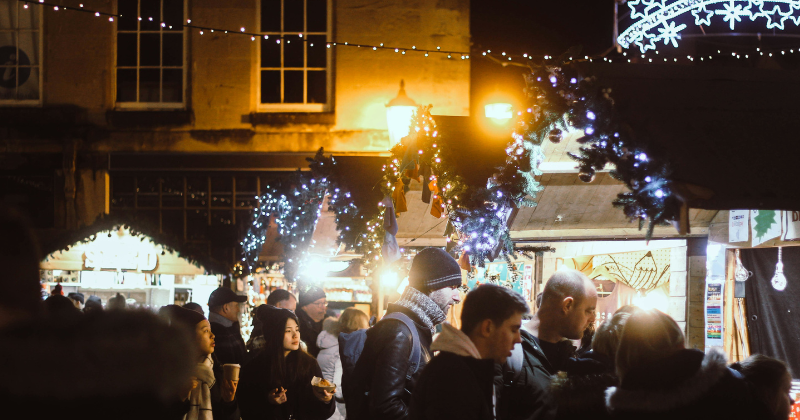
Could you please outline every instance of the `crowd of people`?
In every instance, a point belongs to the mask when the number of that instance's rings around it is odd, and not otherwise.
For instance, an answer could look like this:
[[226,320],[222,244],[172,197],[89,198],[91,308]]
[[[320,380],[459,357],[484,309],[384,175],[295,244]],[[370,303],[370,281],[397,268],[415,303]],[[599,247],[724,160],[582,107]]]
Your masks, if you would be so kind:
[[[758,354],[730,366],[723,352],[688,349],[679,324],[661,311],[622,307],[604,323],[594,326],[597,295],[593,282],[577,270],[557,271],[546,283],[535,315],[520,295],[504,287],[487,284],[475,288],[460,302],[461,268],[449,254],[438,248],[425,248],[413,259],[406,289],[381,320],[371,326],[366,313],[349,307],[337,319],[328,315],[325,291],[312,287],[296,296],[284,290],[273,291],[266,303],[254,309],[254,332],[246,343],[238,321],[245,298],[222,286],[210,295],[208,318],[198,304],[162,306],[157,315],[144,310],[126,309],[124,296],[114,296],[103,309],[96,298],[78,294],[62,295],[59,289],[41,303],[36,242],[19,214],[0,214],[0,236],[10,239],[0,244],[0,261],[12,269],[0,298],[0,398],[5,413],[33,419],[72,416],[85,419],[318,420],[490,419],[529,420],[572,419],[788,419],[791,407],[791,374],[783,362]],[[460,329],[445,322],[451,306],[461,303]]]

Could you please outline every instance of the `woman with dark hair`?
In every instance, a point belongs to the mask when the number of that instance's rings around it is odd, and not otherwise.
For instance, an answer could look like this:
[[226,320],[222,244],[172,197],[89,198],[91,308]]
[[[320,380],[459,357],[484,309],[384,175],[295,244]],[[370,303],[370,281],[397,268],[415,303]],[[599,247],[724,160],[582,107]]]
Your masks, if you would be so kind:
[[307,420],[325,420],[334,413],[333,393],[310,385],[313,377],[322,377],[322,372],[316,360],[308,354],[300,350],[300,332],[296,315],[289,310],[262,304],[256,314],[261,322],[266,345],[258,356],[241,369],[238,396],[242,420],[284,420],[288,419]]
[[775,420],[788,420],[794,402],[790,395],[792,384],[792,377],[787,366],[783,361],[759,354],[755,354],[740,362],[732,364],[731,368],[740,372],[751,387],[757,400],[764,406],[764,411],[770,414],[769,418]]

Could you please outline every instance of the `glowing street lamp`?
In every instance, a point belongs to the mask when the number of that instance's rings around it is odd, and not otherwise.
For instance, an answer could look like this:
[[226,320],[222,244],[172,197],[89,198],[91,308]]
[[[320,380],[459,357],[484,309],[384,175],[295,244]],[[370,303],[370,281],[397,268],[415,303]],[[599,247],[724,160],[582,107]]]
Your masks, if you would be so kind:
[[500,124],[505,123],[513,117],[512,104],[508,103],[493,103],[485,105],[485,116]]
[[407,96],[404,87],[404,81],[401,80],[398,95],[386,105],[387,119],[390,142],[390,148],[399,143],[401,139],[409,134],[413,114],[417,108],[417,103]]

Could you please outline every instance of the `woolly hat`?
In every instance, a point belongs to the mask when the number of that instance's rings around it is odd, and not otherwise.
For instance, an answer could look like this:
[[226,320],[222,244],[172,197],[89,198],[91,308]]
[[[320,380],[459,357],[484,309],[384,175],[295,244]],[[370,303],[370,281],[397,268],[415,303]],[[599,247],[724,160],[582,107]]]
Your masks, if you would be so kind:
[[79,302],[84,305],[84,296],[82,293],[74,292],[70,292],[67,297],[71,299]]
[[162,307],[159,311],[159,315],[168,320],[171,325],[181,328],[188,329],[193,334],[194,334],[197,324],[206,319],[203,314],[201,314],[193,310],[180,307],[176,305],[169,305]]
[[324,298],[326,298],[326,294],[323,289],[315,286],[311,286],[299,295],[298,307],[301,308],[318,300]]
[[427,294],[433,291],[447,287],[461,286],[462,281],[461,270],[457,261],[445,251],[439,248],[430,247],[424,249],[415,256],[412,262],[409,274],[409,286],[423,293]]
[[88,312],[92,310],[98,310],[103,311],[102,301],[98,296],[94,295],[90,295],[86,300],[85,305],[85,311]]
[[298,319],[294,312],[287,309],[274,307],[274,306],[264,304],[258,307],[256,311],[256,318],[260,321],[262,332],[265,338],[269,340],[282,335],[286,325],[286,321],[290,318],[299,323]]

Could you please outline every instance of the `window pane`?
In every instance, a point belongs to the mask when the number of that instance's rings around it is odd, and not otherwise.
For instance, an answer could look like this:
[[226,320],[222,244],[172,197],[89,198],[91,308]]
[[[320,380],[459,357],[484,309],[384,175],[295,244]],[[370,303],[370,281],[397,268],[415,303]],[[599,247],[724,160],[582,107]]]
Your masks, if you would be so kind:
[[20,65],[30,65],[28,64],[38,65],[39,63],[38,59],[39,55],[39,32],[23,31],[19,32],[17,37],[18,41],[18,61]]
[[187,177],[187,206],[192,207],[205,207],[207,206],[208,178],[206,177]]
[[261,41],[261,67],[281,67],[281,46],[276,39],[264,39],[262,36]]
[[140,77],[139,84],[139,102],[160,102],[160,69],[142,69],[138,72]]
[[23,79],[23,75],[28,74],[29,76],[25,78],[25,82],[20,84],[17,90],[17,99],[22,100],[38,100],[40,91],[39,80],[39,67],[34,67],[30,68],[19,68],[19,77],[21,81]]
[[162,185],[162,206],[167,207],[183,207],[183,177],[177,176],[175,177],[164,177]]
[[187,239],[192,240],[201,240],[207,238],[208,226],[208,212],[205,210],[190,210],[186,212],[187,220]]
[[211,180],[212,195],[211,204],[214,207],[231,207],[232,203],[232,177],[228,176],[223,177],[212,177]]
[[303,103],[304,86],[303,71],[284,71],[284,103]]
[[326,72],[324,71],[308,71],[307,75],[308,79],[308,84],[307,103],[327,103],[327,92],[326,85],[327,87]]
[[117,66],[137,66],[137,61],[136,53],[137,49],[137,33],[119,33],[117,39]]
[[163,69],[163,80],[162,87],[163,85],[162,102],[179,103],[183,101],[182,97],[183,87],[183,69]]
[[326,67],[327,57],[326,36],[322,35],[314,35],[308,37],[307,50],[307,67]]
[[122,31],[125,30],[130,30],[134,31],[137,30],[138,22],[138,0],[118,0],[118,12],[121,16],[118,20],[118,30]]
[[281,24],[280,20],[281,16],[281,0],[261,0],[261,32],[281,32]]
[[327,32],[327,0],[307,0],[307,32]]
[[16,5],[19,16],[18,20],[15,22],[18,29],[39,29],[40,25],[39,19],[40,13],[40,9],[37,7],[30,6],[26,9],[18,2],[8,1],[12,5]]
[[140,59],[139,66],[158,66],[160,63],[160,34],[156,33],[144,33],[140,35]]
[[280,71],[261,71],[261,103],[280,103],[281,101],[280,89],[281,85],[281,80]]
[[136,78],[137,70],[133,69],[117,69],[117,102],[136,102],[136,91],[137,87],[136,82]]
[[163,20],[167,25],[163,30],[172,31],[180,31],[184,28],[182,26],[184,22],[183,15],[183,0],[164,0],[163,9],[164,16]]
[[295,39],[293,43],[291,40],[286,40],[284,46],[284,67],[298,67],[302,68],[304,65],[304,47],[305,43],[300,39]]
[[135,182],[133,177],[125,177],[117,176],[112,178],[111,179],[111,191],[112,195],[111,202],[112,207],[134,207],[134,200]]
[[304,32],[304,0],[284,0],[284,32]]
[[137,177],[137,205],[139,208],[146,207],[151,207],[155,208],[159,206],[159,199],[158,195],[159,191],[159,177]]
[[162,231],[174,237],[180,238],[182,239],[184,235],[184,210],[163,210],[161,213]]
[[[140,30],[158,30],[160,26],[161,16],[160,10],[161,4],[160,0],[141,0],[140,11],[139,16],[143,18],[140,24]],[[149,19],[152,18],[152,21]]]
[[162,61],[162,66],[182,66],[183,62],[183,35],[179,33],[174,34],[168,33],[163,34]]
[[[254,176],[238,176],[235,178],[236,184],[236,207],[252,207],[258,201],[254,198],[257,194],[257,178]],[[239,223],[238,219],[236,223]]]
[[16,75],[17,67],[0,67],[0,99],[16,99]]

